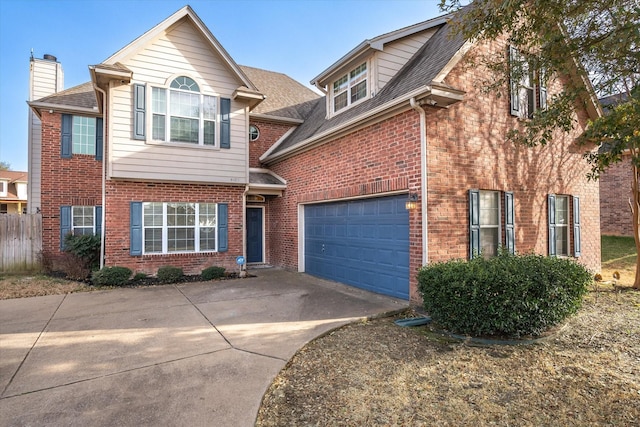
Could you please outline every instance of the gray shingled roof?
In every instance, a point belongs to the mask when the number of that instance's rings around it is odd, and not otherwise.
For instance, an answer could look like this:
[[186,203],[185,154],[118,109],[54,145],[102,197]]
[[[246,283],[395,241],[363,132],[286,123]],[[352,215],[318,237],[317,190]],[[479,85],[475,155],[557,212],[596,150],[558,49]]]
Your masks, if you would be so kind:
[[389,102],[422,86],[431,84],[433,80],[462,46],[466,40],[460,35],[452,35],[450,24],[442,24],[438,30],[416,53],[374,98],[369,99],[331,118],[326,119],[326,98],[316,100],[313,109],[302,124],[280,145],[270,155],[276,155],[286,149],[317,134],[328,131],[366,112]]
[[318,94],[286,75],[281,73],[245,66],[239,66],[242,70],[261,93],[267,97],[251,112],[253,113],[297,119],[303,119],[309,113],[309,106],[312,102],[321,97]]
[[269,173],[263,172],[254,172],[250,171],[249,176],[249,180],[250,184],[254,184],[281,185],[286,185],[286,184],[273,175]]
[[98,107],[94,89],[91,81],[83,84],[70,88],[49,96],[39,99],[33,102],[40,103],[44,103],[68,106],[80,107],[92,109]]

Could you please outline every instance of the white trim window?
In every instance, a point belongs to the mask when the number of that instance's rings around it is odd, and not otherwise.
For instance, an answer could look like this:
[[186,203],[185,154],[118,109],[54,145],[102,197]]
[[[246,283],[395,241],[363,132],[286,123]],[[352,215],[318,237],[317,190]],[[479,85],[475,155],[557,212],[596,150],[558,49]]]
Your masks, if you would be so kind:
[[6,197],[8,192],[8,181],[0,180],[0,197]]
[[569,256],[569,223],[570,219],[569,214],[569,197],[565,195],[555,195],[555,217],[556,221],[555,226],[555,238],[556,256]]
[[498,191],[479,191],[480,201],[479,207],[480,219],[480,245],[481,253],[486,257],[496,256],[501,242],[500,211],[500,199]]
[[77,154],[96,155],[96,119],[92,117],[76,116],[74,115],[72,119],[72,153]]
[[95,217],[94,206],[72,206],[72,211],[71,232],[75,235],[95,235]]
[[337,112],[356,103],[361,100],[366,99],[368,94],[368,70],[367,63],[364,62],[346,74],[335,80],[332,85],[333,113]]
[[152,87],[151,96],[151,109],[152,117],[151,128],[153,140],[174,142],[210,146],[216,146],[218,106],[218,97],[202,94],[198,85],[193,79],[185,76],[179,76],[172,81],[169,88]]
[[217,205],[213,203],[182,203],[144,202],[143,207],[143,253],[148,254],[186,253],[193,252],[217,252]]
[[546,73],[537,63],[533,58],[525,56],[513,46],[509,46],[510,99],[510,114],[524,119],[533,117],[535,111],[547,109],[548,96],[547,91],[547,77]]

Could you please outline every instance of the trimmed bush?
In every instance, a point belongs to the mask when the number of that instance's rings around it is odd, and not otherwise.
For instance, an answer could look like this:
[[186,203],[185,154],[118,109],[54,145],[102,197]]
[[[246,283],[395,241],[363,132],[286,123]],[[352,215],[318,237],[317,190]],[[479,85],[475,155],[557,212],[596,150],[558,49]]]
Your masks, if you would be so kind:
[[70,253],[83,260],[91,270],[97,270],[100,265],[100,257],[101,235],[79,235],[69,234],[65,236],[65,252]]
[[93,273],[92,278],[93,284],[97,286],[121,286],[127,284],[132,272],[129,268],[116,266],[112,267],[105,267]]
[[517,337],[527,335],[538,335],[561,322],[578,310],[593,276],[585,267],[570,259],[547,257],[532,254],[524,255],[514,255],[504,252],[495,257],[487,259],[479,257],[469,261],[455,260],[432,264],[421,269],[418,274],[419,290],[422,296],[425,309],[438,324],[455,333],[475,336],[502,335]]
[[224,267],[211,266],[202,270],[201,275],[203,280],[212,280],[224,277],[225,269]]
[[135,281],[140,281],[145,279],[149,276],[145,273],[143,272],[139,272],[135,274],[132,280]]
[[181,268],[172,266],[163,266],[158,269],[157,273],[157,277],[160,282],[165,284],[178,282],[183,276],[183,271]]

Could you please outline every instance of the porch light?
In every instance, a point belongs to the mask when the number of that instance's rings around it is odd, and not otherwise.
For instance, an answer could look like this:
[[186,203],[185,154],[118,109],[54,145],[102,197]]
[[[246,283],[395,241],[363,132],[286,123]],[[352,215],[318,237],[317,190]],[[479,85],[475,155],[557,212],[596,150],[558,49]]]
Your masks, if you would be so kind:
[[418,205],[418,194],[416,193],[409,193],[408,198],[405,204],[405,209],[410,210],[412,210],[417,209]]

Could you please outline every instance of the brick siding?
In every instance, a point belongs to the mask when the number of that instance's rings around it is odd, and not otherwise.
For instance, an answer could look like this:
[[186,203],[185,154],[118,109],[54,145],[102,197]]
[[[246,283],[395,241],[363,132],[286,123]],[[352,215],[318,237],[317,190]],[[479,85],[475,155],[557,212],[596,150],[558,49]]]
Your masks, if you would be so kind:
[[601,233],[606,235],[633,236],[633,218],[629,202],[632,196],[631,184],[633,177],[633,170],[631,165],[629,155],[622,162],[615,164],[602,173],[599,180],[599,186],[601,198],[600,203],[601,229]]

